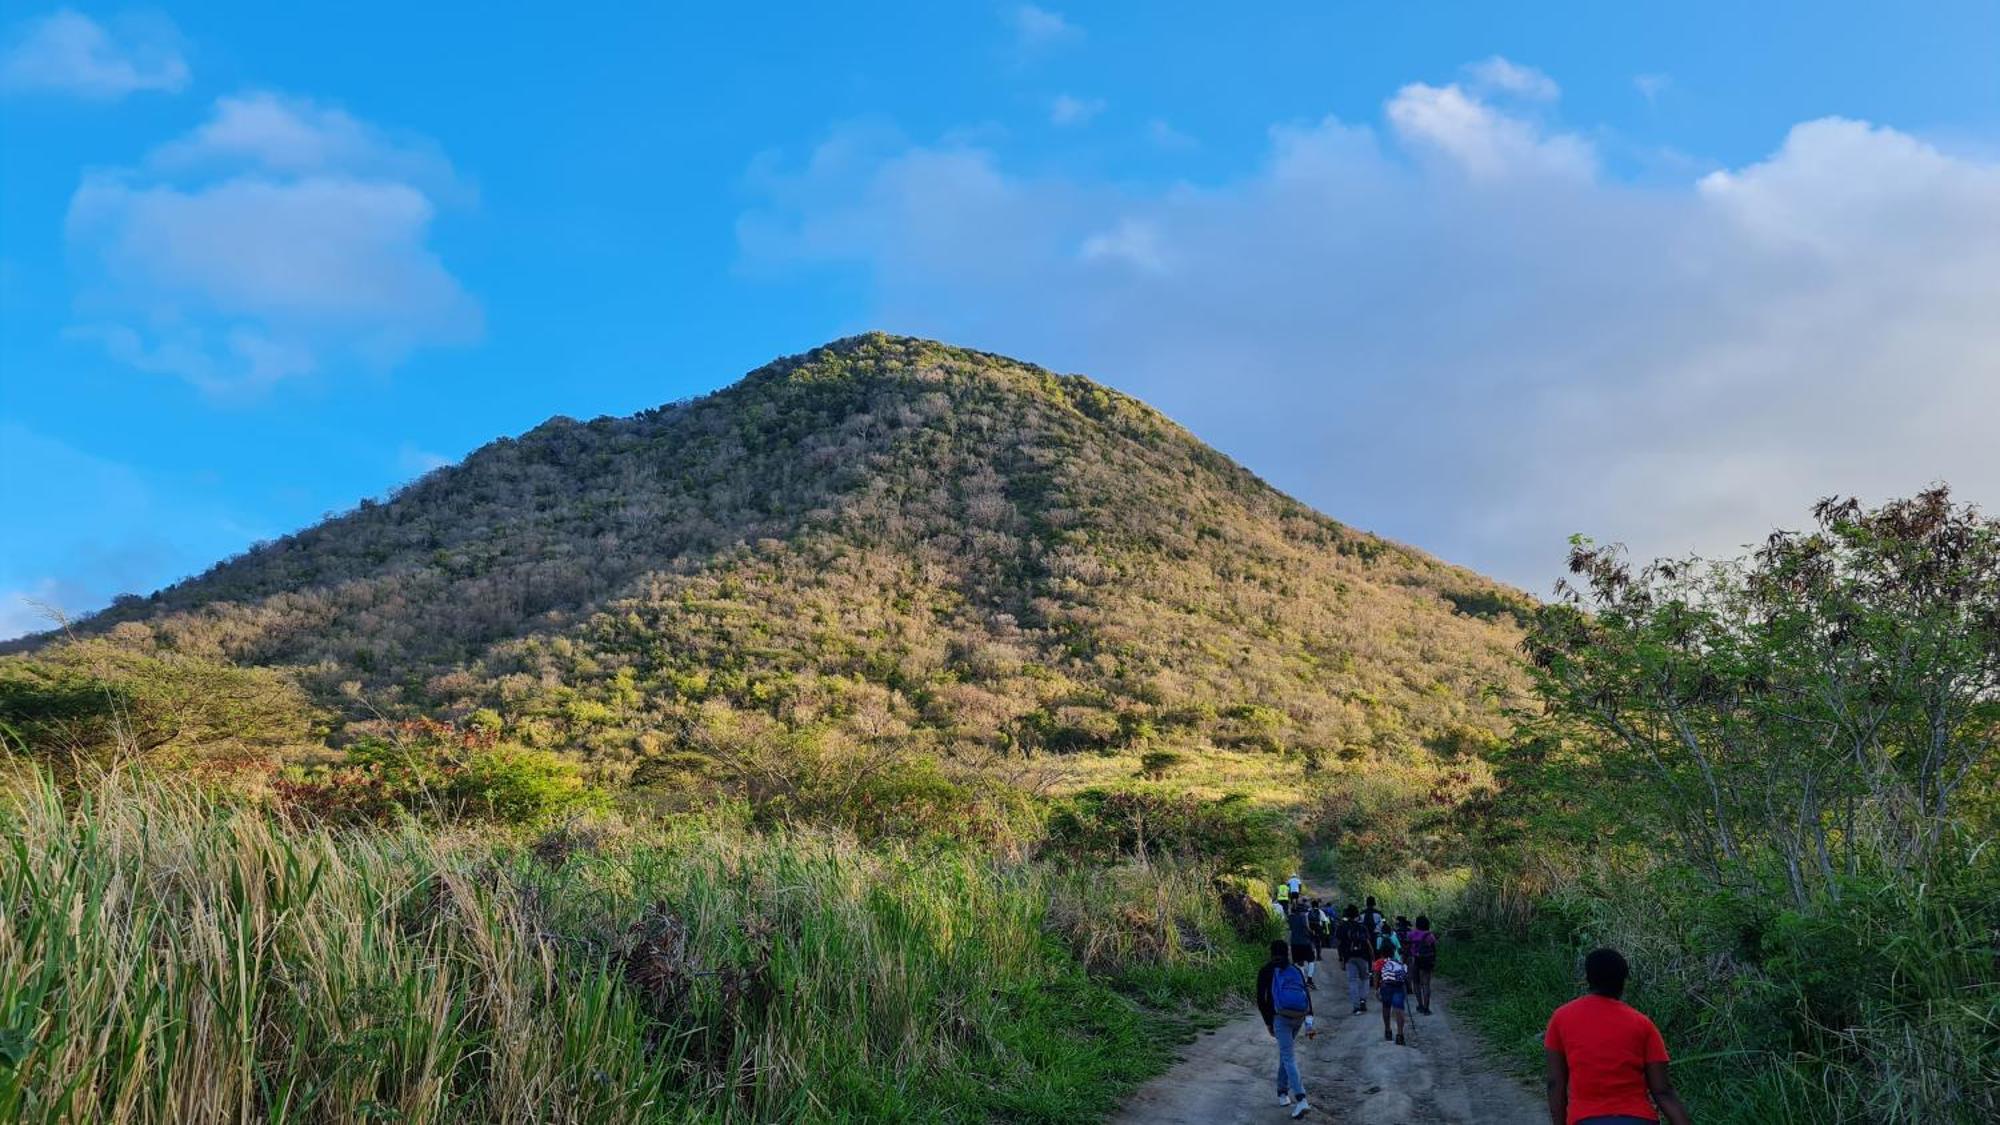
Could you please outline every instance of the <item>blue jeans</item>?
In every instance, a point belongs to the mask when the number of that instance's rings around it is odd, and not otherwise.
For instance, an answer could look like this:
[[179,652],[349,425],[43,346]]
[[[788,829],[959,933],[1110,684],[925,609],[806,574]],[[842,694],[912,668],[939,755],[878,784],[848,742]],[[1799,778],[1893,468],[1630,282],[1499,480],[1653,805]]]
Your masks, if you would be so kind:
[[1351,1006],[1358,1007],[1362,1004],[1366,996],[1370,975],[1370,966],[1367,960],[1360,958],[1350,958],[1345,961],[1346,982]]
[[1305,1093],[1295,1057],[1295,1036],[1303,1029],[1304,1017],[1288,1017],[1279,1014],[1273,1021],[1273,1029],[1278,1048],[1277,1090],[1279,1094],[1289,1093],[1302,1098]]

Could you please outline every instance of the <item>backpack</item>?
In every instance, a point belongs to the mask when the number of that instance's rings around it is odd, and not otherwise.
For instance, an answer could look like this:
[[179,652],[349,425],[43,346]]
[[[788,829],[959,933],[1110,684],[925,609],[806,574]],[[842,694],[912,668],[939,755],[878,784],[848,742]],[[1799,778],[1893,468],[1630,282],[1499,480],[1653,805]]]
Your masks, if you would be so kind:
[[1271,987],[1273,1006],[1277,1013],[1285,1015],[1304,1015],[1308,1010],[1310,1005],[1304,973],[1296,966],[1288,965],[1280,968],[1273,974]]
[[1380,974],[1381,980],[1384,985],[1400,984],[1404,983],[1407,977],[1407,967],[1399,960],[1395,958],[1384,959]]
[[1438,945],[1437,937],[1434,932],[1427,930],[1412,931],[1411,935],[1413,955],[1420,958],[1429,957],[1435,957]]
[[1342,957],[1361,957],[1366,958],[1370,956],[1369,944],[1364,927],[1357,920],[1345,920],[1340,925],[1337,936]]

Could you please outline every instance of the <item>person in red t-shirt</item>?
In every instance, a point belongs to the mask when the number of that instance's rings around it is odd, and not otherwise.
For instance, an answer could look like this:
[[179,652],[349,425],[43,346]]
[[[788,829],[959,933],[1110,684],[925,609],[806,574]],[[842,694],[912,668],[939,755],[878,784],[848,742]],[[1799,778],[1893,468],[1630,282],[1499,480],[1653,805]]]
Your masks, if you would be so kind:
[[1630,971],[1624,957],[1612,949],[1598,949],[1587,955],[1584,967],[1590,993],[1555,1010],[1544,1037],[1551,1125],[1655,1125],[1663,1114],[1672,1125],[1691,1125],[1691,1119],[1668,1078],[1668,1052],[1653,1021],[1620,999]]

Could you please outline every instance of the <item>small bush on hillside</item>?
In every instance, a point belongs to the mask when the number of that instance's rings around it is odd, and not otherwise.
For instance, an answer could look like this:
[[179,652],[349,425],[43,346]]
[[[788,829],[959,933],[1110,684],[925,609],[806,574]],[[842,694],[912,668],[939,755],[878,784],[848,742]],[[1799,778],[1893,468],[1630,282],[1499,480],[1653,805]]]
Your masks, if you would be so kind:
[[575,763],[556,754],[503,743],[486,728],[463,729],[428,719],[399,724],[395,739],[367,738],[348,748],[340,764],[294,770],[274,782],[272,789],[284,808],[312,819],[337,824],[386,823],[406,815],[437,822],[476,821],[513,825],[537,825],[604,802],[604,795],[587,784]]
[[1129,857],[1173,856],[1208,863],[1227,870],[1275,867],[1297,852],[1299,832],[1280,811],[1252,808],[1247,801],[1227,799],[1219,802],[1187,794],[1171,794],[1126,790],[1091,789],[1056,803],[1047,823],[1045,849],[1076,862],[1110,862]]
[[295,685],[275,671],[237,666],[178,654],[145,654],[99,639],[60,646],[38,656],[0,658],[0,724],[12,732],[10,744],[62,778],[73,778],[79,771],[137,762],[187,769],[212,781],[260,777],[274,766],[286,749],[315,741],[316,715]]
[[1026,795],[988,778],[953,779],[945,774],[936,759],[922,758],[905,762],[896,769],[870,777],[855,793],[836,819],[865,841],[941,839],[1003,845],[1024,838],[1033,826],[1034,814]]

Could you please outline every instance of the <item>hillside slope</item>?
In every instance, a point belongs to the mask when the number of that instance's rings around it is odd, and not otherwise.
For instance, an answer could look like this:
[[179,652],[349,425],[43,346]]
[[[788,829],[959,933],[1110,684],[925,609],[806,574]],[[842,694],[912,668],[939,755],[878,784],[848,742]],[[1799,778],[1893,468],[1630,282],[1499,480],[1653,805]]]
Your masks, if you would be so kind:
[[776,362],[709,396],[624,418],[554,419],[515,439],[501,439],[394,495],[247,553],[146,599],[130,599],[81,626],[128,642],[293,669],[319,698],[351,717],[424,713],[503,725],[521,741],[582,751],[614,774],[700,741],[799,730],[927,750],[1025,753],[1171,746],[1299,753],[1313,760],[1476,741],[1495,726],[1491,688],[1516,688],[1514,593],[1479,576],[1342,525],[1283,495],[1142,403],[1084,379],[926,341],[870,334]]

